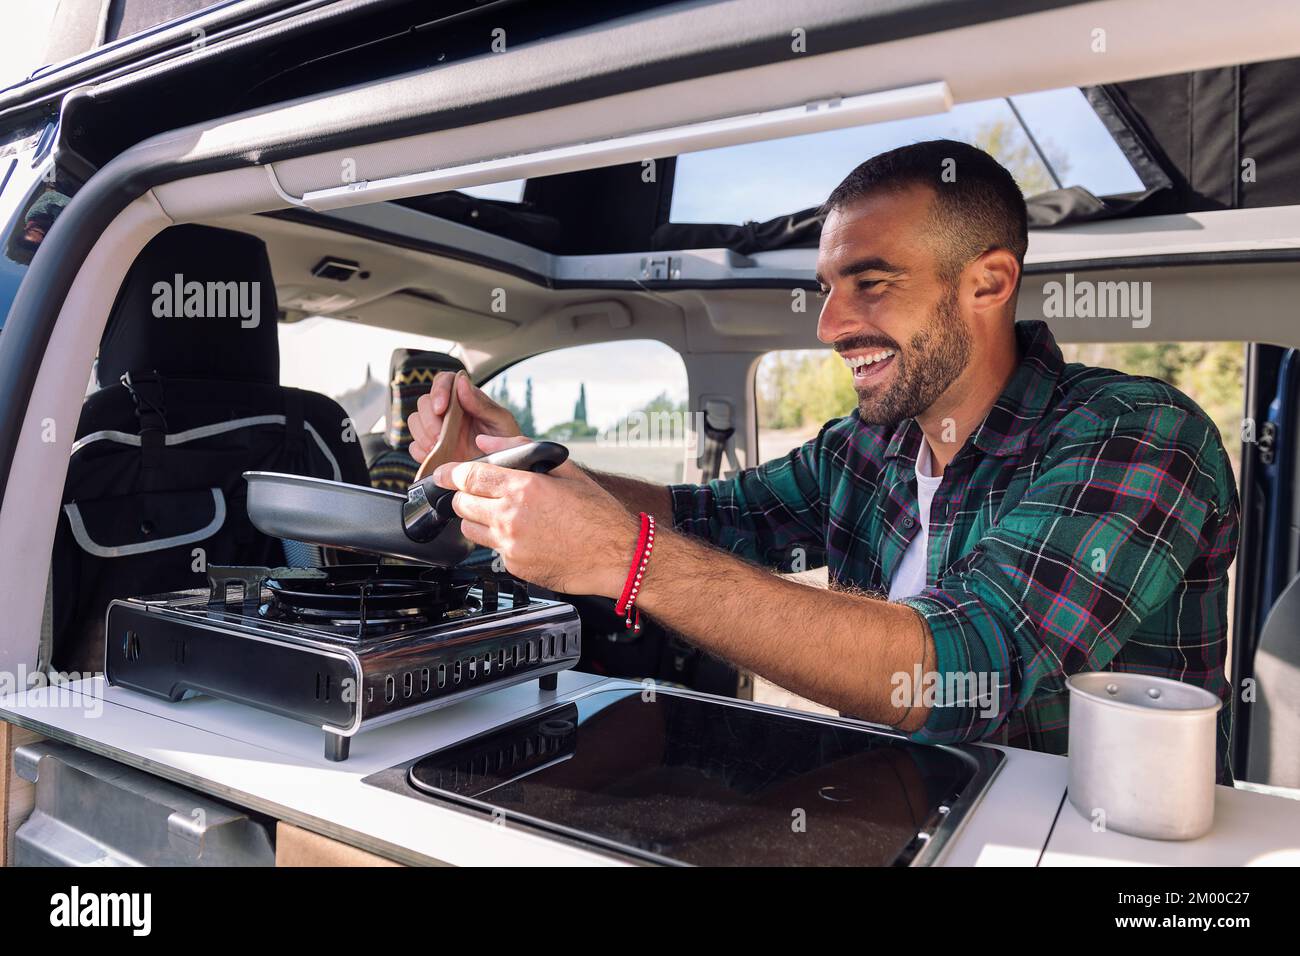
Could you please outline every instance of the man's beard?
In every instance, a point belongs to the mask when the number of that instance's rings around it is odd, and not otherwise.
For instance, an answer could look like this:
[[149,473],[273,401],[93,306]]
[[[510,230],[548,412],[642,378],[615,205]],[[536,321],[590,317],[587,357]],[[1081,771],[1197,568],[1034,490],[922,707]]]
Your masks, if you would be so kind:
[[956,283],[937,306],[928,327],[914,334],[905,349],[891,341],[872,336],[863,336],[836,343],[837,351],[877,347],[894,349],[895,372],[892,381],[883,392],[877,387],[857,388],[860,418],[870,425],[892,426],[922,413],[932,406],[966,368],[970,361],[971,335],[958,314]]

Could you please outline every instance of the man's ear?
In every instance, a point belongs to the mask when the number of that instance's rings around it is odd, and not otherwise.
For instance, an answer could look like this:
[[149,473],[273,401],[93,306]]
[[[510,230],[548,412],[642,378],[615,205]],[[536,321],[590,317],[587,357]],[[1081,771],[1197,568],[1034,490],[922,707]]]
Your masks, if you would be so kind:
[[998,248],[985,252],[971,264],[974,281],[974,306],[977,311],[1003,311],[1014,298],[1021,273],[1020,263],[1010,251]]

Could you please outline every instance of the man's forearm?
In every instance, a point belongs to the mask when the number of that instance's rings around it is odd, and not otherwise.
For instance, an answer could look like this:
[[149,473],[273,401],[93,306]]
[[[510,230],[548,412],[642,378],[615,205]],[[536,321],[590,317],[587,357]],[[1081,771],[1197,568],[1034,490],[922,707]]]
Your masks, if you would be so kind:
[[583,466],[584,471],[603,488],[612,495],[630,511],[634,513],[644,512],[654,515],[661,526],[668,527],[672,525],[672,513],[671,494],[666,486],[621,475],[599,472]]
[[687,536],[664,530],[658,536],[638,603],[643,612],[707,650],[803,696],[859,718],[914,731],[923,725],[927,711],[923,705],[899,707],[895,702],[897,675],[904,674],[910,683],[918,663],[925,674],[935,670],[934,644],[920,615],[910,607],[850,593],[814,588],[784,579]]

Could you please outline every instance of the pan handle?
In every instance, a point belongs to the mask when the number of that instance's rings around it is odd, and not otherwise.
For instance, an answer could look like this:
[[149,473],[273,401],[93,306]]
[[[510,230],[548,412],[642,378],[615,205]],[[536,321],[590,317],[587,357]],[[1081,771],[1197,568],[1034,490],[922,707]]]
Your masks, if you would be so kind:
[[567,460],[569,452],[566,446],[552,441],[535,441],[489,454],[475,460],[501,467],[545,473],[550,471]]
[[[430,541],[438,535],[455,516],[450,503],[456,491],[440,488],[430,475],[418,481],[409,488],[402,515],[403,527],[407,536],[415,542],[422,543]],[[539,441],[513,447],[484,456],[474,460],[502,467],[542,473],[549,472],[567,460],[569,453],[564,445],[549,441]]]

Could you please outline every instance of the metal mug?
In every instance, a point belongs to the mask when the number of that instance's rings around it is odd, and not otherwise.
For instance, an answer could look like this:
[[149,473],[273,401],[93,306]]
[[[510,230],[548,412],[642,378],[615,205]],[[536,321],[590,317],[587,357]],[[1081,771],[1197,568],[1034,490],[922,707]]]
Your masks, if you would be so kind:
[[1086,818],[1109,829],[1140,837],[1167,840],[1190,840],[1206,834],[1214,821],[1217,713],[1223,702],[1205,689],[1169,679],[1138,674],[1101,671],[1073,674],[1066,683],[1070,693],[1068,753],[1068,792],[1071,803]]

